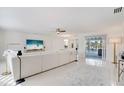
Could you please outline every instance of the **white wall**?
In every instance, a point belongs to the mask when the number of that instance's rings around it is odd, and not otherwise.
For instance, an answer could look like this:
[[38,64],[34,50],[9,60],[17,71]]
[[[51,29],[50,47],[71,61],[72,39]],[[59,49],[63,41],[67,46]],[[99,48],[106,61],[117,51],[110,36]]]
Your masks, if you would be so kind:
[[0,31],[0,61],[3,60],[2,55],[4,50],[5,44],[5,42],[4,39],[5,41],[4,36],[4,32],[2,31]]
[[[8,30],[4,31],[0,31],[0,60],[4,59],[3,58],[2,55],[4,50],[9,48],[14,49],[19,49],[24,50],[25,45],[26,46],[25,42],[26,44],[26,39],[33,39],[44,40],[45,48],[46,46],[45,50],[48,51],[55,51],[57,50],[64,49],[64,38],[56,36],[56,35],[39,34],[29,33],[21,32],[17,30]],[[15,45],[10,45],[13,44]]]
[[[46,51],[52,51],[62,49],[64,49],[64,44],[63,39],[65,38],[56,37],[58,36],[49,35],[37,34],[21,32],[14,30],[15,31],[11,30],[11,31],[6,30],[2,31],[0,29],[0,60],[2,60],[3,56],[2,58],[3,51],[9,47],[11,47],[7,45],[11,43],[17,43],[19,44],[19,48],[22,49],[24,48],[25,44],[25,40],[28,39],[41,39],[45,41]],[[90,32],[79,34],[77,37],[79,44],[78,42],[79,46],[79,52],[82,56],[83,58],[85,55],[85,36],[98,35],[107,35],[107,46],[106,50],[107,54],[106,52],[107,61],[112,61],[113,55],[112,44],[109,43],[109,38],[118,37],[122,38],[122,42],[123,43],[119,44],[117,51],[118,49],[118,52],[123,49],[124,51],[124,23],[122,27],[122,25],[119,25],[111,27],[101,30],[94,32]]]
[[83,57],[84,59],[85,57],[85,44],[86,40],[85,42],[85,36],[100,35],[106,35],[107,37],[107,41],[106,44],[107,42],[106,49],[106,60],[110,62],[113,60],[113,47],[111,43],[110,45],[109,39],[112,38],[117,38],[115,37],[120,38],[121,38],[122,41],[119,45],[118,43],[117,50],[117,54],[122,50],[124,50],[124,26],[123,25],[120,25],[116,26],[110,27],[100,31],[93,32],[89,32],[78,35],[79,45],[79,52]]

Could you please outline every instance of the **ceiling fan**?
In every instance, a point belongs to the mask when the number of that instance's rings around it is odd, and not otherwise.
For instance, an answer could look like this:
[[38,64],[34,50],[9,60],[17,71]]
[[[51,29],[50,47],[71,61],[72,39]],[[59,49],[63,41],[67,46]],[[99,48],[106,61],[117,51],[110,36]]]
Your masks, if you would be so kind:
[[123,12],[122,11],[122,7],[119,7],[114,9],[114,14],[117,13]]
[[58,34],[66,32],[66,30],[62,30],[59,28],[57,28],[56,31],[57,35]]

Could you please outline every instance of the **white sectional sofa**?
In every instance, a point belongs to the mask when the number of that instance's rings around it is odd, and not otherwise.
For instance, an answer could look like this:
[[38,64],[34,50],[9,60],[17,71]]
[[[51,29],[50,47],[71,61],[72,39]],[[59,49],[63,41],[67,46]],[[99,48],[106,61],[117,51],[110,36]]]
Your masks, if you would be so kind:
[[[60,51],[48,52],[35,53],[31,53],[23,54],[24,55],[20,56],[21,60],[21,78],[29,77],[29,76],[45,71],[59,66],[72,62],[76,60],[76,54],[75,50],[58,50]],[[20,79],[20,65],[18,57],[13,57],[11,63],[11,71],[14,77],[14,79],[15,81]]]

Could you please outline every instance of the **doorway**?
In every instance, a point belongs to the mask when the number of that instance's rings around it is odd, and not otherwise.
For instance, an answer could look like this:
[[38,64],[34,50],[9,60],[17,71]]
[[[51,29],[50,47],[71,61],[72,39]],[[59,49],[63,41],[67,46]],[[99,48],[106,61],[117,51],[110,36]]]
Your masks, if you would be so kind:
[[86,59],[95,60],[96,61],[97,60],[101,60],[101,61],[106,59],[106,35],[99,35],[95,36],[86,36],[85,39],[86,43],[85,44],[86,48],[85,46],[85,57]]

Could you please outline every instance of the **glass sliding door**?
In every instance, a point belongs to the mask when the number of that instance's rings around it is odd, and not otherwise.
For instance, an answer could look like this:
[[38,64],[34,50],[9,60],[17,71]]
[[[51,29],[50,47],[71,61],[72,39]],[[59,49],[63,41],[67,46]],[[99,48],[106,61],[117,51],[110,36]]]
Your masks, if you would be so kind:
[[105,59],[106,55],[106,36],[104,35],[100,35],[98,36],[89,36],[85,37],[86,42],[85,53],[86,58],[99,59]]

